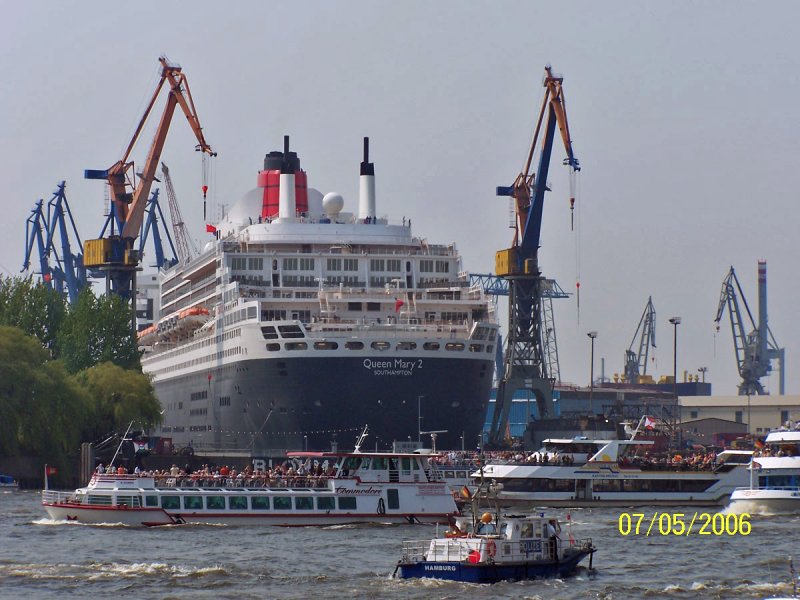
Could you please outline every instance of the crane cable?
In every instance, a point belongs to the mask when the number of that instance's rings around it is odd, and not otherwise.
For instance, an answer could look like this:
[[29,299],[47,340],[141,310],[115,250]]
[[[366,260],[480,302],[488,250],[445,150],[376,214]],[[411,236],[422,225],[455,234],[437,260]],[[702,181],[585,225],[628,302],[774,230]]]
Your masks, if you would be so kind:
[[577,324],[580,325],[580,286],[581,264],[581,253],[580,234],[581,230],[580,207],[579,203],[578,210],[577,224],[575,223],[574,214],[574,208],[575,202],[580,194],[580,185],[579,172],[571,169],[570,176],[570,207],[572,212],[571,219],[574,236],[575,250],[575,271],[577,310]]
[[202,154],[202,185],[201,187],[203,195],[203,220],[206,221],[207,217],[206,201],[208,189],[208,178],[209,166],[207,154],[204,151]]

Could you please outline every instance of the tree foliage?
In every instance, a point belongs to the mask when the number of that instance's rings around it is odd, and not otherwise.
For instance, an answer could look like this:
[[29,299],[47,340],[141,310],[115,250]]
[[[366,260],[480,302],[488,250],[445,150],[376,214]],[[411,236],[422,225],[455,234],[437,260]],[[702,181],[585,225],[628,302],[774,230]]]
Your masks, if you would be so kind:
[[49,355],[37,339],[27,335],[17,327],[0,327],[0,423],[0,455],[10,456],[22,453],[56,457],[76,449],[85,423],[84,397],[80,388],[58,361],[49,360]]
[[44,347],[54,353],[56,338],[64,320],[67,308],[65,298],[56,291],[40,283],[34,283],[31,277],[0,278],[0,325],[16,326],[26,333],[39,339]]
[[58,353],[71,373],[75,373],[103,362],[111,362],[124,368],[141,370],[136,338],[130,327],[131,309],[126,301],[117,296],[107,296],[95,297],[91,290],[85,289],[65,317],[57,338]]
[[149,377],[137,371],[123,369],[109,362],[104,362],[79,373],[74,377],[86,394],[89,423],[85,433],[88,439],[98,439],[114,431],[124,431],[132,420],[147,428],[161,422],[160,405],[156,397]]

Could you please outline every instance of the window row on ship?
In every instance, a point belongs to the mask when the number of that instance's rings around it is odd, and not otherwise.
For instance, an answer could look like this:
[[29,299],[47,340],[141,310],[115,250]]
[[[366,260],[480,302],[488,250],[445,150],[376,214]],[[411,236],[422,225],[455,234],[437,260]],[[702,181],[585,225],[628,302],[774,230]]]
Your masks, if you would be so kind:
[[[228,495],[201,495],[144,495],[144,506],[150,508],[162,508],[166,510],[203,510],[216,511],[220,510],[243,511],[295,510],[310,511],[316,510],[323,511],[337,510],[352,511],[358,509],[357,498],[348,496],[324,496],[320,497],[306,496]],[[116,495],[116,505],[138,508],[142,506],[142,497],[137,495]],[[87,504],[94,506],[112,506],[115,499],[110,495],[88,494]],[[387,505],[389,509],[399,509],[399,498],[394,494],[389,494]]]

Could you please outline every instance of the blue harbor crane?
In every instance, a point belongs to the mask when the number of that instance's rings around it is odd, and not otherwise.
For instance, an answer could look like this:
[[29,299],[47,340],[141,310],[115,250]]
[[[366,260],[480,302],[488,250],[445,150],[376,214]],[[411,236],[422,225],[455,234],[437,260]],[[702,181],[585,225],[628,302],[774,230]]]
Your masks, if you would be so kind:
[[[723,282],[715,321],[718,332],[725,308],[727,307],[732,331],[737,365],[741,380],[738,389],[739,395],[761,395],[766,393],[760,379],[770,373],[772,369],[771,360],[778,360],[780,369],[779,394],[784,395],[785,365],[785,349],[779,347],[768,325],[767,312],[767,270],[766,261],[758,261],[758,324],[756,325],[732,265]],[[739,305],[740,296],[752,331],[747,334]]]
[[[149,235],[152,233],[155,256],[156,260],[154,265],[159,269],[175,265],[178,261],[178,254],[170,234],[166,226],[166,222],[158,200],[159,196],[159,190],[155,189],[151,195],[145,210],[146,217],[143,223],[142,231],[139,237],[139,252],[140,256],[144,256],[144,251]],[[165,237],[172,252],[172,258],[166,259],[164,251],[164,246],[162,240],[162,235]]]
[[[544,279],[541,289],[543,301],[541,305],[541,311],[542,327],[544,334],[543,344],[548,371],[556,382],[560,382],[560,371],[554,315],[552,300],[559,298],[567,298],[571,295],[564,291],[554,279]],[[509,293],[508,280],[493,274],[474,274],[470,273],[470,286],[479,286],[487,295],[491,295],[496,309],[498,298],[502,296],[507,297]],[[499,335],[496,354],[496,372],[499,379],[503,371],[504,358],[502,339]]]
[[[40,271],[44,284],[68,296],[70,303],[76,302],[80,293],[87,284],[87,274],[84,265],[81,239],[74,221],[65,192],[66,183],[62,180],[48,203],[46,217],[43,208],[43,200],[39,200],[27,221],[26,242],[26,253],[23,265],[23,271],[30,269],[33,246],[36,243],[39,254]],[[77,252],[73,251],[70,235],[74,235],[75,245]]]
[[[640,384],[640,379],[647,376],[647,367],[650,347],[656,348],[655,335],[656,314],[651,296],[648,301],[629,347],[625,353],[624,375],[626,383]],[[638,352],[633,350],[638,339]]]
[[[515,210],[515,233],[512,247],[496,253],[496,274],[508,281],[509,297],[509,324],[503,371],[498,388],[495,408],[489,433],[489,443],[499,447],[504,436],[515,391],[522,389],[529,390],[534,394],[541,418],[549,415],[555,381],[549,367],[545,348],[546,334],[543,330],[542,303],[546,281],[541,272],[538,257],[545,191],[556,127],[560,130],[567,156],[563,163],[570,168],[571,186],[570,208],[574,210],[574,176],[581,168],[573,152],[562,87],[563,77],[553,74],[550,65],[545,67],[544,83],[545,93],[531,145],[523,168],[511,187],[497,187],[497,195],[512,197]],[[542,143],[538,170],[532,174],[531,167],[540,134]]]

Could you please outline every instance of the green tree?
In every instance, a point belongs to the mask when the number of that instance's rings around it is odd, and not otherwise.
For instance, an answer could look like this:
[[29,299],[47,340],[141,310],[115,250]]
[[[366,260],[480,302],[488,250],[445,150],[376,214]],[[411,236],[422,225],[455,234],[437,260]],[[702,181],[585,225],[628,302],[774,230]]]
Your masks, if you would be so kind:
[[80,440],[80,434],[84,426],[85,404],[83,392],[58,361],[50,360],[48,351],[44,349],[36,338],[26,335],[20,328],[0,326],[0,416],[0,455],[11,456],[22,454],[31,454],[44,457],[57,464],[63,460],[65,454],[76,451]]
[[28,334],[37,337],[43,346],[54,353],[56,338],[65,316],[67,303],[65,298],[61,294],[41,283],[34,283],[31,277],[0,278],[0,325],[5,325],[18,327]]
[[148,376],[136,371],[124,369],[109,362],[105,362],[80,372],[75,376],[75,380],[82,388],[87,398],[87,426],[84,432],[84,440],[96,440],[114,431],[124,431],[130,422],[134,421],[144,427],[150,427],[161,422],[160,405],[155,395],[152,385]]
[[130,327],[131,311],[129,303],[116,295],[96,297],[90,289],[85,289],[80,295],[76,303],[71,306],[63,322],[57,338],[57,346],[59,354],[69,372],[76,373],[102,362],[108,361],[127,369],[141,370],[136,338]]

